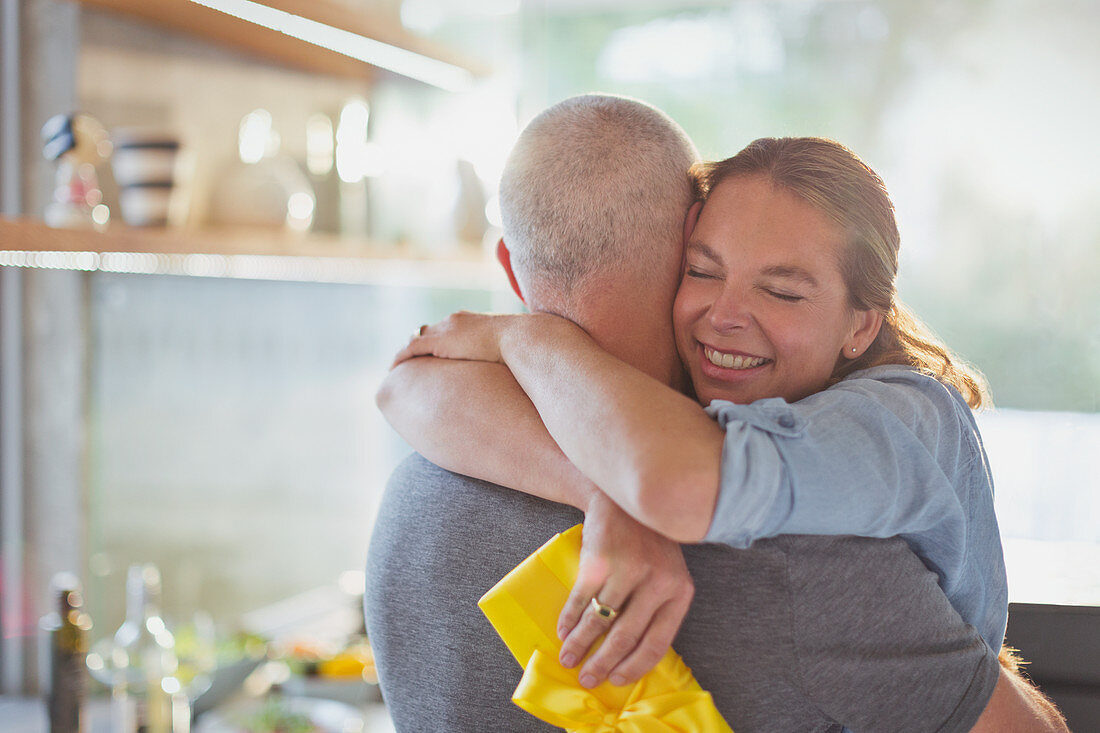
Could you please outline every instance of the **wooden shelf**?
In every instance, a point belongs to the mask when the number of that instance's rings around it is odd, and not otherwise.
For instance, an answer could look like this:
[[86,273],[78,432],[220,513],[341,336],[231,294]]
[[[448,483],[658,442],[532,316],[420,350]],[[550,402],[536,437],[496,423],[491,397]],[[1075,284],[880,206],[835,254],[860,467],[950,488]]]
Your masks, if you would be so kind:
[[159,274],[258,279],[505,291],[509,288],[505,276],[480,248],[460,244],[436,254],[395,246],[382,246],[369,240],[317,234],[297,235],[279,231],[235,230],[192,232],[115,226],[103,233],[82,230],[54,229],[37,220],[0,217],[0,266],[148,274]]
[[[430,255],[397,245],[383,245],[365,238],[346,237],[330,234],[297,234],[277,229],[220,229],[190,230],[152,227],[142,228],[113,223],[106,232],[71,229],[55,229],[36,219],[0,217],[0,250],[71,252],[119,252],[175,254],[262,255],[298,257],[331,257],[385,259],[428,259]],[[448,258],[474,262],[482,258],[481,252],[468,245],[457,245],[448,250]]]
[[[378,69],[356,59],[186,0],[72,0],[83,5],[131,16],[156,25],[231,46],[273,61],[314,72],[361,79],[372,77]],[[264,0],[263,5],[335,28],[353,33],[465,69],[475,76],[489,73],[486,67],[432,41],[409,33],[396,21],[364,11],[353,10],[332,0]]]

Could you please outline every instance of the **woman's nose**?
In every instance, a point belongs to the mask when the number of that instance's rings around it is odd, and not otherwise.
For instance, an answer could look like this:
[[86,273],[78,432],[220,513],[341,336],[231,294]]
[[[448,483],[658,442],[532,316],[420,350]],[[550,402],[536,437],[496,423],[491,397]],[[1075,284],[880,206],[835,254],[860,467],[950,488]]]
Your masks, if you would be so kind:
[[709,324],[717,333],[726,333],[745,328],[751,320],[751,316],[748,310],[746,299],[732,288],[725,288],[710,308],[708,315]]

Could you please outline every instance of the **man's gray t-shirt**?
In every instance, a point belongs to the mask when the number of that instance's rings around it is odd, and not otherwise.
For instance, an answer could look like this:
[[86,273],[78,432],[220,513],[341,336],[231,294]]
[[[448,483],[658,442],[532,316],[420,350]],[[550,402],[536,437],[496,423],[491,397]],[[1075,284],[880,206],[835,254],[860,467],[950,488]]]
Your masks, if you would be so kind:
[[[674,646],[735,731],[839,731],[842,725],[856,731],[966,731],[977,721],[993,690],[1000,668],[993,653],[951,607],[932,574],[901,540],[846,537],[780,536],[740,550],[718,545],[685,546],[685,555],[697,592]],[[367,627],[376,656],[383,693],[399,731],[555,731],[519,709],[509,700],[522,671],[475,604],[482,594],[546,540],[583,519],[578,511],[445,471],[413,455],[391,477],[373,534],[367,566]]]

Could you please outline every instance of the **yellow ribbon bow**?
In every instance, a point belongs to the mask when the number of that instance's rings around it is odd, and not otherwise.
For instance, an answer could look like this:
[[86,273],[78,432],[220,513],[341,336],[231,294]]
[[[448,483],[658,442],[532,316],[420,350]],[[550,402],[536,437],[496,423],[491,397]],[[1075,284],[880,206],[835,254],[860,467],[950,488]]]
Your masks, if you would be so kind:
[[652,670],[632,685],[617,687],[607,681],[590,690],[579,685],[578,669],[565,669],[557,661],[561,643],[556,634],[557,619],[577,576],[581,539],[580,524],[554,537],[502,579],[478,603],[519,664],[526,670],[512,698],[522,709],[551,724],[581,733],[661,733],[679,731],[698,733],[733,733],[716,708],[709,693],[703,690],[679,655],[671,648]]

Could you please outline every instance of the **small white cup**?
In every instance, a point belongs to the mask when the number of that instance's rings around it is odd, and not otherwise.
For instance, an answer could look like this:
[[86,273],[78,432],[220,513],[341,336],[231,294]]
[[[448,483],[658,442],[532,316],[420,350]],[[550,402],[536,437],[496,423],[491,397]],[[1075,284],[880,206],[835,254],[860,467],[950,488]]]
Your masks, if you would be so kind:
[[123,220],[133,226],[166,226],[176,179],[176,166],[180,144],[179,138],[174,132],[149,128],[122,128],[114,131],[113,137],[114,149],[112,157],[112,166],[119,189],[120,207]]

